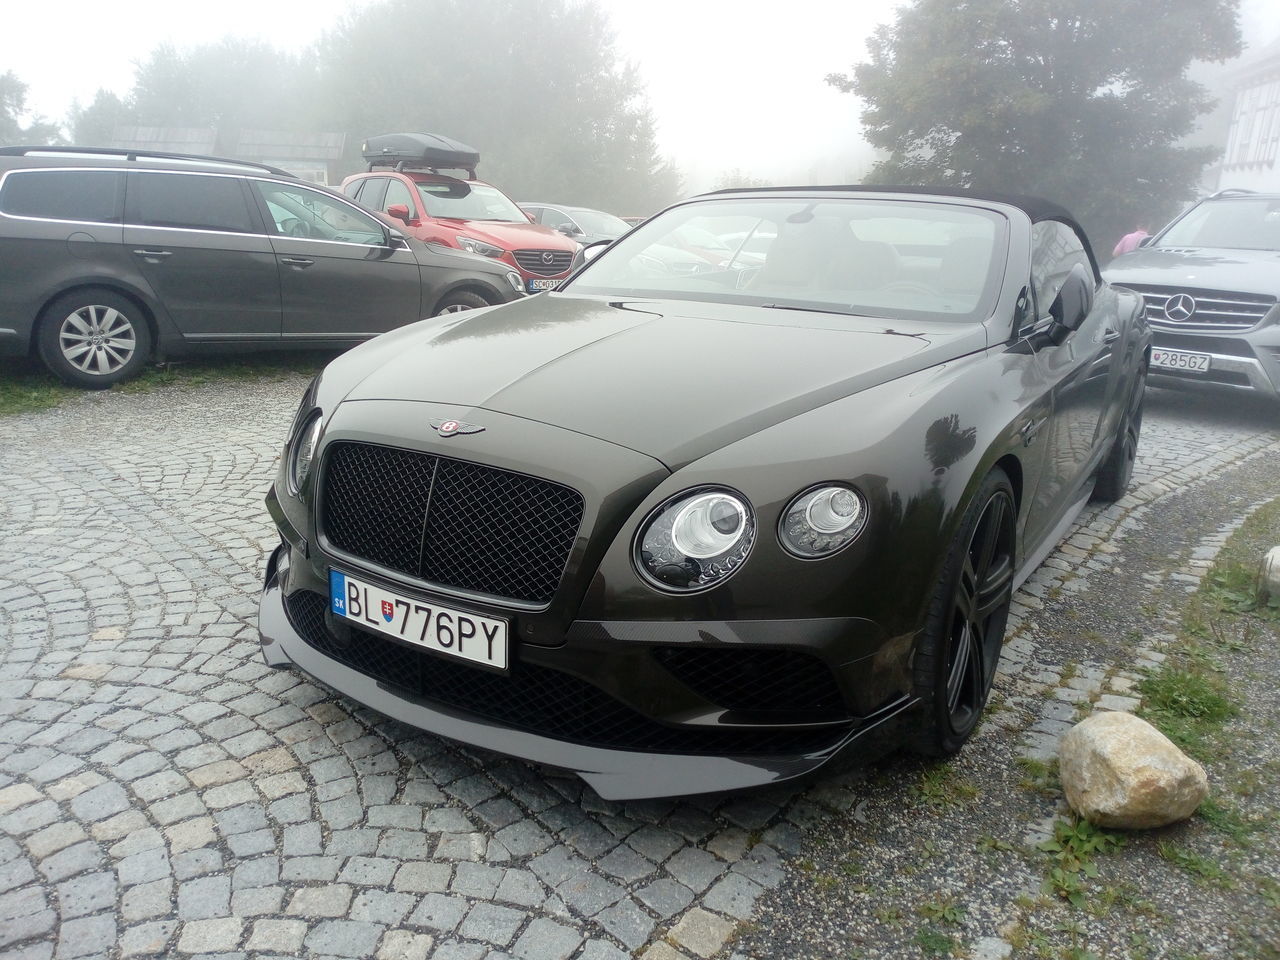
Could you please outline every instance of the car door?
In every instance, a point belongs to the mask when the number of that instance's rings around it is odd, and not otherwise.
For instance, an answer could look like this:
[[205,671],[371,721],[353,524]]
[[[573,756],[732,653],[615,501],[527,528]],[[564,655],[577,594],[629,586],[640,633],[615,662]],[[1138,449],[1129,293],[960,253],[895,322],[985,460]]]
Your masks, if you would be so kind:
[[359,340],[422,318],[422,285],[418,260],[405,242],[391,240],[388,227],[345,198],[291,182],[255,179],[251,182],[271,232],[270,240],[280,265],[284,339]]
[[1046,422],[1028,425],[1028,430],[1043,437],[1047,448],[1044,470],[1035,492],[1031,516],[1038,519],[1042,529],[1026,531],[1030,543],[1070,507],[1101,454],[1100,444],[1107,434],[1100,427],[1107,405],[1115,358],[1113,346],[1119,335],[1109,322],[1112,313],[1096,302],[1077,330],[1055,336],[1054,302],[1073,268],[1081,264],[1096,287],[1098,278],[1080,237],[1069,224],[1053,220],[1036,223],[1033,230],[1032,287],[1038,320],[1029,339],[1038,369],[1052,396],[1052,412]]
[[280,279],[276,256],[242,176],[169,171],[129,171],[126,180],[124,246],[179,331],[190,340],[280,340],[282,319]]

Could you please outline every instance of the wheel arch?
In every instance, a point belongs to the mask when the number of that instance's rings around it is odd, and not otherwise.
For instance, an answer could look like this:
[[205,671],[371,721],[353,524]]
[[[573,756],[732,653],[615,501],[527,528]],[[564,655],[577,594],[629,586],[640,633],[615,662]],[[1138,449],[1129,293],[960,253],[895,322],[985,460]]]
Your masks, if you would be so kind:
[[441,304],[451,296],[460,293],[470,293],[480,297],[490,306],[505,302],[498,289],[482,281],[474,279],[463,279],[454,282],[446,287],[439,295],[434,298],[427,313],[428,316],[435,316]]

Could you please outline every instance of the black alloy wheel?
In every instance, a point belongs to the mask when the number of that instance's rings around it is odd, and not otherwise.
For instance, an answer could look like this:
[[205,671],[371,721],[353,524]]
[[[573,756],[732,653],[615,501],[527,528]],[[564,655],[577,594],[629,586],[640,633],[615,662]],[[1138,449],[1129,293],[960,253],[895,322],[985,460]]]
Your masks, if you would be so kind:
[[929,619],[917,654],[916,673],[918,694],[927,702],[928,717],[915,745],[918,751],[935,757],[956,753],[976,728],[989,696],[1002,647],[1012,594],[1016,552],[1016,508],[1008,478],[999,470],[987,476],[970,506],[953,545],[931,605]]
[[1140,369],[1115,440],[1106,458],[1099,468],[1092,498],[1100,502],[1113,503],[1125,495],[1133,474],[1142,425],[1147,370],[1145,366]]

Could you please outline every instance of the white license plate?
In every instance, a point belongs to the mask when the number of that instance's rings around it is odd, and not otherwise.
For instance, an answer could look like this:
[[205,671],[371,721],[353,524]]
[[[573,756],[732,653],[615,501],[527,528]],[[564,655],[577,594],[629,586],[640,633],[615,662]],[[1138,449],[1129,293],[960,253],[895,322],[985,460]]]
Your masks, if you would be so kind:
[[508,624],[505,620],[485,617],[403,596],[357,579],[338,570],[330,569],[330,604],[333,614],[360,624],[365,628],[377,631],[431,651],[504,671],[508,664]]
[[1211,365],[1211,359],[1210,355],[1182,351],[1159,349],[1153,349],[1151,356],[1151,366],[1200,373],[1208,372]]
[[552,290],[556,289],[560,282],[560,279],[529,279],[527,282],[527,289],[531,292],[538,292]]

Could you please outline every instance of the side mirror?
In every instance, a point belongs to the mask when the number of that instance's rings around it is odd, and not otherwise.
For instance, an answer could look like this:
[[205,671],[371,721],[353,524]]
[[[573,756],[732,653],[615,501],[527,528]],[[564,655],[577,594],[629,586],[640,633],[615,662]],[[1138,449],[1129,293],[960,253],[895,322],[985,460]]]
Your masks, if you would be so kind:
[[405,204],[393,204],[387,207],[386,212],[389,216],[407,224],[410,218],[409,207]]
[[602,240],[583,247],[582,254],[584,262],[589,262],[599,256],[613,242],[608,240]]
[[1143,237],[1139,240],[1138,245],[1139,248],[1148,246],[1155,237],[1151,235]]
[[1054,320],[1049,336],[1053,342],[1059,344],[1064,343],[1070,333],[1080,328],[1093,306],[1095,287],[1092,277],[1084,265],[1077,263],[1072,268],[1064,284],[1058,293],[1049,311]]
[[569,237],[582,235],[582,230],[572,223],[563,223],[554,228],[559,232]]
[[386,232],[387,234],[387,241],[385,245],[392,248],[408,248],[407,236],[401,231],[392,227],[388,227]]

